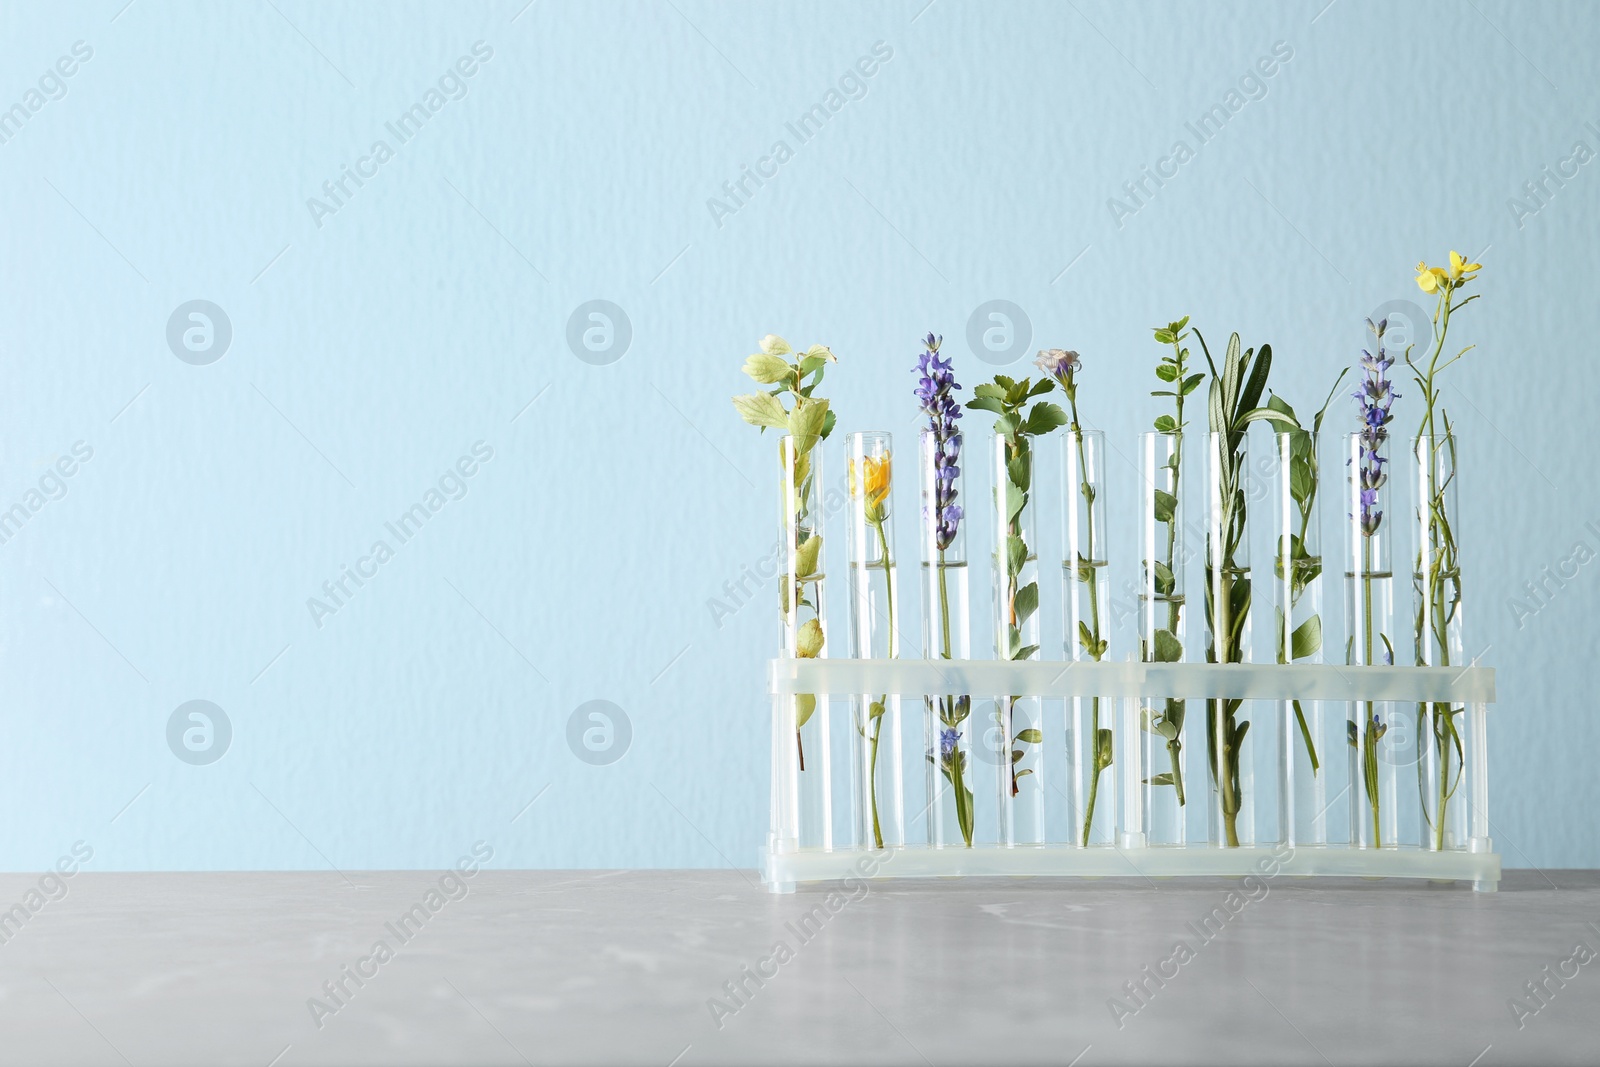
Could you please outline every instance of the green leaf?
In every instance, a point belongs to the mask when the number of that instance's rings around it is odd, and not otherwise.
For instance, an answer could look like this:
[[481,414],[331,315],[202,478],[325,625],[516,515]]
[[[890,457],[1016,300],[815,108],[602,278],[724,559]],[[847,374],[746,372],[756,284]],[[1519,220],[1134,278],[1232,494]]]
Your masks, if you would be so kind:
[[1348,367],[1341,370],[1322,406],[1313,419],[1313,432],[1319,432],[1325,415],[1341,383],[1349,371]]
[[776,335],[768,335],[762,339],[760,346],[763,354],[778,356],[783,356],[791,353],[792,349],[787,341]]
[[1182,395],[1186,396],[1192,393],[1200,384],[1204,377],[1203,373],[1196,373],[1184,379],[1180,390]]
[[1156,489],[1153,496],[1153,511],[1155,521],[1168,524],[1172,523],[1176,514],[1177,500],[1175,495],[1164,490]]
[[1292,415],[1286,415],[1280,411],[1265,407],[1260,407],[1247,410],[1237,422],[1240,427],[1256,421],[1269,421],[1280,428],[1280,432],[1294,431],[1300,428],[1298,423]]
[[1322,629],[1319,615],[1312,615],[1293,631],[1291,639],[1291,659],[1296,660],[1312,657],[1322,646]]
[[801,377],[816,373],[818,383],[822,379],[825,365],[827,361],[821,357],[807,356],[800,360],[798,365]]
[[1018,536],[1008,536],[1007,543],[1007,574],[1014,575],[1020,573],[1027,556],[1027,548],[1025,542]]
[[1007,461],[1007,471],[1008,481],[1014,486],[1024,491],[1028,489],[1030,484],[1030,454],[1025,451],[1020,451]]
[[807,349],[805,356],[806,360],[821,360],[832,363],[836,363],[837,359],[828,346],[817,344]]
[[1153,661],[1167,663],[1181,662],[1183,655],[1182,645],[1173,633],[1166,629],[1158,629],[1154,631],[1153,650]]
[[1172,596],[1175,591],[1175,579],[1171,570],[1166,564],[1160,561],[1155,561],[1154,566],[1153,584],[1155,594],[1159,596]]
[[1039,645],[1028,645],[1017,650],[1011,658],[1018,661],[1027,659],[1039,651]]
[[808,399],[797,400],[797,405],[788,417],[788,428],[790,435],[800,440],[820,438],[825,423],[829,402],[824,399]]
[[1043,742],[1043,733],[1038,729],[1031,728],[1020,731],[1016,736],[1016,741],[1020,743],[1039,744]]
[[1305,501],[1315,492],[1315,483],[1309,461],[1302,459],[1292,459],[1290,465],[1290,492],[1293,499],[1297,501]]
[[[968,401],[965,407],[970,410],[983,410],[998,414],[1002,414],[1004,410],[1001,398],[979,394],[975,399]],[[982,390],[985,386],[979,386],[978,390]]]
[[796,705],[796,729],[798,730],[806,724],[815,712],[818,700],[814,694],[799,694],[795,697]]
[[993,429],[996,435],[1009,438],[1016,434],[1020,426],[1019,415],[1014,412],[1007,412],[996,419]]
[[1169,433],[1177,431],[1177,425],[1176,421],[1172,415],[1162,414],[1155,419],[1154,425],[1156,431]]
[[1169,786],[1175,784],[1171,772],[1164,772],[1144,780],[1143,784],[1160,786],[1164,785]]
[[1005,389],[992,383],[983,383],[973,389],[974,397],[998,400],[1003,400],[1005,396]]
[[784,429],[788,427],[788,416],[779,400],[766,392],[732,397],[733,404],[742,419],[751,425]]
[[1057,405],[1049,402],[1038,402],[1031,408],[1025,428],[1028,433],[1036,436],[1043,435],[1058,427],[1067,425],[1070,421],[1066,413]]
[[1051,391],[1055,385],[1055,380],[1046,376],[1042,378],[1028,390],[1024,399],[1042,395]]
[[1234,760],[1236,764],[1242,762],[1240,758],[1243,742],[1251,724],[1247,719],[1239,723],[1234,727],[1232,745],[1234,752]]
[[1178,372],[1175,364],[1165,361],[1158,365],[1155,372],[1158,379],[1167,382],[1173,382],[1177,377]]
[[994,378],[994,383],[1002,389],[1007,394],[1015,387],[1016,383],[1013,379],[1005,375],[996,374]]
[[1359,747],[1357,723],[1353,720],[1347,720],[1347,736],[1348,742],[1351,747]]
[[821,436],[825,439],[830,435],[834,428],[836,423],[836,413],[830,408],[826,413],[823,423],[822,432]]
[[[1235,333],[1230,336],[1225,355],[1222,382],[1222,408],[1225,415],[1232,415],[1238,411],[1238,396],[1245,363],[1249,357],[1241,358],[1241,344],[1239,335]],[[1214,428],[1219,432],[1229,428],[1226,423]]]
[[821,654],[825,641],[825,636],[820,622],[815,618],[810,618],[798,628],[796,639],[796,658],[816,658]]
[[1089,629],[1086,621],[1080,620],[1078,626],[1078,637],[1080,645],[1088,655],[1097,660],[1103,656],[1108,646],[1108,642],[1103,639],[1096,640],[1094,633]]
[[796,570],[800,580],[806,580],[815,573],[822,543],[821,535],[813,534],[800,543],[797,548],[796,557]]
[[1013,602],[1016,619],[1019,626],[1035,613],[1038,607],[1039,591],[1037,583],[1033,582],[1019,589]]
[[1114,745],[1114,739],[1113,730],[1106,728],[1100,728],[1096,734],[1095,760],[1097,767],[1103,768],[1113,765]]
[[742,368],[744,372],[756,382],[766,384],[781,382],[793,375],[794,370],[788,362],[779,356],[761,353],[748,356]]
[[1009,523],[1015,520],[1027,501],[1027,493],[1024,487],[1020,487],[1008,482],[1005,488],[1007,509],[1007,522]]
[[1274,392],[1269,394],[1265,407],[1278,411],[1288,416],[1298,428],[1299,423],[1291,406]]
[[1249,377],[1244,386],[1243,391],[1239,394],[1235,413],[1252,410],[1259,406],[1260,399],[1264,392],[1272,360],[1271,348],[1269,344],[1263,344],[1257,352]]

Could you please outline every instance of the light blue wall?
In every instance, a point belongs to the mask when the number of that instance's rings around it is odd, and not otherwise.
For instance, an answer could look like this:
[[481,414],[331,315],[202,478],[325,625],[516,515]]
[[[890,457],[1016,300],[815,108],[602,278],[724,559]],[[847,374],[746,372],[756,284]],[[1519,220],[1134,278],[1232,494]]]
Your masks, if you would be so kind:
[[[1495,833],[1509,865],[1597,866],[1596,565],[1586,565],[1533,616],[1515,619],[1507,599],[1600,534],[1592,451],[1600,165],[1590,163],[1521,219],[1507,202],[1583,144],[1600,150],[1600,10],[1587,3],[1406,6],[1357,0],[1211,5],[931,3],[738,5],[679,0],[630,4],[344,5],[103,0],[78,6],[7,3],[0,17],[0,106],[18,102],[80,40],[93,52],[0,148],[1,508],[19,502],[78,441],[93,453],[0,549],[3,868],[41,869],[83,838],[101,869],[437,867],[484,838],[501,864],[538,867],[751,864],[766,822],[763,662],[776,640],[771,588],[725,619],[708,606],[773,541],[773,447],[732,416],[740,360],[769,330],[840,354],[828,386],[845,428],[915,429],[910,370],[921,332],[942,332],[968,386],[990,371],[965,345],[968,318],[983,301],[1005,298],[1026,310],[1032,342],[1083,352],[1085,414],[1125,445],[1150,419],[1151,325],[1189,312],[1210,337],[1274,343],[1281,391],[1308,407],[1360,347],[1362,318],[1389,300],[1417,301],[1413,263],[1481,252],[1483,299],[1459,318],[1460,337],[1480,347],[1450,376],[1468,463],[1463,504],[1471,634],[1500,674],[1493,728]],[[1274,47],[1293,54],[1136,213],[1116,220],[1107,201],[1159,160]],[[580,763],[566,742],[569,715],[596,698],[626,710],[632,747],[609,767]],[[233,736],[221,761],[193,767],[168,749],[168,718],[195,698],[224,708]],[[168,317],[196,298],[223,308],[233,336],[221,361],[191,366],[168,347]],[[609,366],[580,361],[566,340],[573,309],[601,298],[625,309],[632,342]],[[480,41],[493,53],[407,144],[385,130]],[[480,441],[493,453],[407,544],[385,530]],[[395,553],[320,627],[306,602],[383,538]],[[804,144],[787,128],[876,48],[891,54]],[[316,218],[306,203],[382,138],[395,153],[332,213]],[[793,155],[730,214],[707,204],[782,139]]]

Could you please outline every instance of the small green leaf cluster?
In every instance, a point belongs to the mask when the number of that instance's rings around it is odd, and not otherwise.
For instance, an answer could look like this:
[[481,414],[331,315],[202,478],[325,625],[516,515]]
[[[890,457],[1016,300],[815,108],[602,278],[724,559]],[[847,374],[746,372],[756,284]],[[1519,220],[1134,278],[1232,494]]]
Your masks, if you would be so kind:
[[[826,365],[838,361],[827,346],[815,345],[797,355],[787,341],[775,335],[768,335],[761,343],[761,351],[746,358],[743,371],[757,383],[774,386],[767,391],[733,397],[733,404],[744,421],[761,429],[772,428],[787,430],[795,439],[798,450],[804,452],[829,435],[837,419],[825,398],[814,397],[814,391],[823,379]],[[787,393],[793,400],[793,408],[786,408],[780,397]]]
[[1156,342],[1173,347],[1173,354],[1165,356],[1158,362],[1155,373],[1159,380],[1169,384],[1171,388],[1152,390],[1151,396],[1173,398],[1175,403],[1175,415],[1161,414],[1154,420],[1154,429],[1160,432],[1182,432],[1185,421],[1182,414],[1183,400],[1198,388],[1204,377],[1203,372],[1189,373],[1188,364],[1189,350],[1183,343],[1189,335],[1186,328],[1190,317],[1184,317],[1163,327],[1153,328]]

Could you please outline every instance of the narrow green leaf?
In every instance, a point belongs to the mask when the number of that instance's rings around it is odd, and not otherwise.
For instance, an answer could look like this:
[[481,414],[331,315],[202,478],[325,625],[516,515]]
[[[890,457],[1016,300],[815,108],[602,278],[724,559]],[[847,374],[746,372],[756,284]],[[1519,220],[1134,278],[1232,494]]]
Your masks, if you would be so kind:
[[1043,733],[1038,729],[1031,728],[1020,731],[1016,736],[1016,741],[1020,743],[1037,744],[1042,743],[1043,739]]

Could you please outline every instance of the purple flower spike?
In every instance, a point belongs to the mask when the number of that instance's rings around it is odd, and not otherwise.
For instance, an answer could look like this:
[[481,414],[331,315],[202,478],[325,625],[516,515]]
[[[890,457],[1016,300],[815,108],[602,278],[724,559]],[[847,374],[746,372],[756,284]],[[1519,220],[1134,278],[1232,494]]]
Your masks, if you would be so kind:
[[1361,363],[1363,379],[1353,395],[1359,406],[1362,425],[1358,460],[1360,524],[1364,536],[1373,536],[1381,526],[1383,512],[1378,507],[1378,490],[1388,479],[1383,467],[1387,460],[1380,452],[1388,436],[1387,426],[1392,418],[1392,404],[1401,395],[1393,389],[1388,374],[1395,361],[1384,349],[1383,338],[1387,325],[1386,319],[1375,324],[1369,319],[1367,324],[1376,339],[1377,355],[1363,349]]
[[962,439],[957,423],[962,415],[962,409],[954,394],[962,387],[955,381],[950,360],[939,355],[942,338],[929,333],[923,340],[925,348],[916,368],[920,378],[915,392],[935,439],[934,462],[936,470],[933,510],[936,515],[936,546],[941,553],[954,542],[963,514],[961,507],[956,504],[957,493],[955,482],[960,473],[959,461]]
[[952,728],[944,728],[940,732],[939,738],[941,759],[948,761],[951,757],[961,736],[961,732]]

